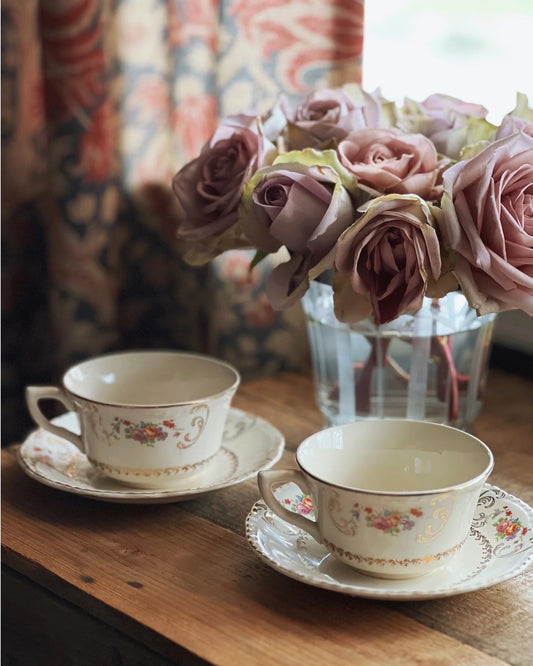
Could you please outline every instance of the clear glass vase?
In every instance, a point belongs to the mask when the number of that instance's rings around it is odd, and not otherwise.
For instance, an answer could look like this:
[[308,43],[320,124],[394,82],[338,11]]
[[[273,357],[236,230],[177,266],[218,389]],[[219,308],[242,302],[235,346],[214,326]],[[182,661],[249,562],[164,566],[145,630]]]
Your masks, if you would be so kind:
[[378,326],[368,319],[353,325],[340,323],[334,315],[332,287],[313,280],[303,299],[311,350],[317,404],[325,419],[325,427],[365,419],[401,418],[432,421],[446,424],[469,431],[481,407],[490,351],[495,315],[477,316],[461,293],[453,292],[438,300],[425,299],[422,309],[414,315],[404,315],[386,325]]

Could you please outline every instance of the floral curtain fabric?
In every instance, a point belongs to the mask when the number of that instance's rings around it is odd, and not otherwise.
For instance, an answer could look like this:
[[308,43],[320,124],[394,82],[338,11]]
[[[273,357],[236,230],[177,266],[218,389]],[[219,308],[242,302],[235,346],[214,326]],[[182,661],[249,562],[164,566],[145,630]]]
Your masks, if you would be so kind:
[[174,232],[174,202],[170,187],[172,175],[199,151],[222,116],[270,104],[281,91],[296,99],[317,86],[334,86],[361,79],[363,0],[2,0],[2,444],[21,438],[31,426],[24,402],[24,385],[57,382],[69,364],[93,355],[119,349],[159,347],[207,351],[237,363],[244,376],[302,367],[306,360],[301,311],[273,312],[263,293],[265,267],[249,272],[247,253],[227,253],[205,268],[188,268],[178,256]]

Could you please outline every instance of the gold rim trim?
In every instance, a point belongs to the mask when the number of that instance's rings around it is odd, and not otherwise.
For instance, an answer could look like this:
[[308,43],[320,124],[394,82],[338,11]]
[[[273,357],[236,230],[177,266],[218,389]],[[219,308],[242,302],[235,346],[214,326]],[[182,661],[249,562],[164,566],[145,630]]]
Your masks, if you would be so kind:
[[216,453],[204,460],[196,463],[167,468],[159,468],[149,469],[122,467],[111,465],[97,461],[92,458],[86,457],[92,465],[106,473],[111,474],[117,474],[123,476],[129,476],[139,478],[170,476],[178,475],[178,474],[196,470],[210,462],[215,457]]
[[376,566],[406,567],[431,564],[431,563],[448,557],[461,549],[467,538],[460,542],[460,543],[445,551],[423,557],[413,558],[398,559],[376,558],[352,553],[336,546],[332,543],[325,539],[323,541],[324,545],[334,554],[341,558],[353,562]]

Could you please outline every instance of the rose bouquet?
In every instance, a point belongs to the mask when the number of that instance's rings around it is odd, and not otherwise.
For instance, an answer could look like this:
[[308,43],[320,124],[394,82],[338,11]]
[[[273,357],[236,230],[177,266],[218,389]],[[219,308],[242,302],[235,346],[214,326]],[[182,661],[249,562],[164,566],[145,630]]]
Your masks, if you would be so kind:
[[332,279],[336,318],[352,324],[371,316],[377,326],[421,309],[424,297],[438,298],[459,287],[477,315],[514,309],[533,315],[533,112],[525,95],[518,94],[516,107],[497,126],[488,121],[486,108],[436,93],[420,103],[406,98],[401,105],[386,100],[379,92],[369,93],[356,85],[316,91],[294,106],[282,97],[261,116],[241,114],[225,118],[196,159],[185,165],[172,179],[179,210],[177,234],[185,261],[192,264],[206,263],[227,249],[255,248],[252,266],[269,254],[283,249],[284,255],[267,280],[267,294],[274,309],[282,309],[304,296],[311,280]]

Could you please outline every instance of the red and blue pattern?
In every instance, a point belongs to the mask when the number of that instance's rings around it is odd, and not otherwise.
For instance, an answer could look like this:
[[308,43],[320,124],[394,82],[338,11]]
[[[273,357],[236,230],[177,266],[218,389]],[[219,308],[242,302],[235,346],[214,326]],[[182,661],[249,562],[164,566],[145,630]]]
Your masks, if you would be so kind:
[[363,0],[72,0],[5,0],[2,4],[2,131],[3,443],[22,438],[31,425],[23,400],[24,385],[56,382],[67,367],[77,360],[108,351],[136,347],[162,347],[204,350],[232,360],[246,376],[299,367],[304,361],[304,324],[299,312],[273,313],[262,292],[268,264],[246,277],[231,252],[203,269],[186,267],[179,257],[172,233],[174,202],[170,187],[172,175],[201,149],[223,115],[270,103],[281,92],[296,98],[317,87],[361,80]]

